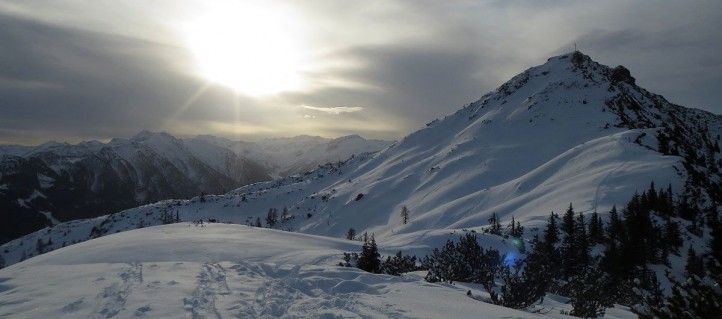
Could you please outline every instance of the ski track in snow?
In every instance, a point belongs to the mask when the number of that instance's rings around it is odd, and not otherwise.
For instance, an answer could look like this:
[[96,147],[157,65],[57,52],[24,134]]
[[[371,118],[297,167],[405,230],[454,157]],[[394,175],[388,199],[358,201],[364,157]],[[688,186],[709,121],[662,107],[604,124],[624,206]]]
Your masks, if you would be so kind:
[[202,270],[198,276],[198,285],[189,298],[184,298],[184,308],[191,313],[193,319],[218,318],[223,318],[215,303],[221,298],[230,294],[230,290],[226,278],[226,270],[218,263],[206,263],[202,265]]
[[[602,186],[605,186],[608,179],[619,170],[628,164],[629,160],[625,157],[621,157],[626,159],[619,164],[619,165],[608,172],[597,185],[595,193],[594,202],[592,211],[595,212],[597,211],[598,202]],[[619,144],[621,150],[623,154],[627,152],[627,146],[623,142]]]
[[129,263],[118,275],[120,280],[112,283],[111,285],[104,288],[102,292],[97,295],[97,304],[94,313],[90,318],[96,319],[105,318],[112,318],[116,316],[125,309],[125,305],[128,297],[132,292],[135,287],[143,283],[143,267],[141,263]]
[[216,277],[218,286],[229,290],[227,300],[231,300],[231,304],[221,312],[217,311],[207,316],[197,316],[195,311],[193,318],[224,318],[229,317],[252,318],[397,318],[408,318],[399,310],[387,309],[387,306],[369,306],[370,302],[361,302],[359,298],[379,295],[376,285],[367,285],[360,278],[366,275],[355,272],[328,272],[328,269],[320,268],[303,269],[298,265],[265,264],[240,262],[229,267],[228,278],[233,277],[233,284],[238,285],[238,290],[230,291],[224,276]]

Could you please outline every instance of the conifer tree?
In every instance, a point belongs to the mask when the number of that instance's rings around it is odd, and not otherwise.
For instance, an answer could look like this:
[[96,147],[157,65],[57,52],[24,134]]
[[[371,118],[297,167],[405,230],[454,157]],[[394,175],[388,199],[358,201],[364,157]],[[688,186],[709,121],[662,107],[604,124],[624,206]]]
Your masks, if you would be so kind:
[[512,219],[510,223],[507,227],[509,236],[517,238],[522,238],[524,229],[519,222],[516,222],[514,216],[512,216]]
[[563,236],[562,238],[561,257],[562,274],[564,278],[568,278],[574,275],[578,262],[578,251],[577,242],[575,234],[576,229],[575,224],[575,213],[571,202],[562,219],[562,223],[560,228]]
[[390,275],[399,276],[404,273],[405,273],[417,270],[416,263],[416,256],[402,255],[401,250],[394,256],[388,256],[384,263],[382,265],[382,272]]
[[402,208],[400,215],[401,215],[403,225],[408,223],[409,216],[409,212],[408,208],[404,205]]
[[596,268],[584,268],[578,274],[571,278],[568,285],[573,310],[568,314],[575,316],[585,318],[596,318],[604,316],[607,307],[611,307],[612,304],[603,291],[607,279],[605,275]]
[[[669,253],[679,254],[679,249],[682,245],[683,241],[679,224],[671,219],[668,216],[665,220],[664,231],[664,239],[661,243],[664,249]],[[666,255],[662,258],[666,259]]]
[[378,250],[374,235],[372,233],[371,237],[365,236],[365,240],[358,258],[357,263],[357,267],[365,271],[373,273],[380,273],[381,267],[380,255]]
[[273,226],[277,223],[278,219],[277,210],[274,208],[270,208],[268,212],[267,213],[266,219],[266,223],[269,228],[273,228]]
[[688,277],[690,277],[693,275],[700,277],[704,276],[704,264],[701,256],[698,257],[694,249],[691,244],[687,253],[685,272]]
[[499,293],[491,292],[490,295],[493,303],[499,305],[510,308],[519,309],[528,308],[542,298],[544,293],[538,294],[538,291],[543,290],[536,287],[531,287],[533,279],[528,278],[530,274],[525,269],[524,273],[520,270],[524,267],[524,260],[517,260],[512,267],[503,266],[500,272],[500,278],[502,282]]
[[458,272],[460,256],[453,241],[449,239],[441,249],[434,248],[431,254],[426,256],[422,262],[424,268],[428,269],[428,273],[425,277],[425,281],[432,282],[447,281],[451,283],[458,279],[456,275]]
[[499,294],[490,293],[493,303],[508,307],[518,309],[527,308],[543,298],[547,291],[551,282],[549,275],[549,264],[543,248],[536,240],[532,250],[524,260],[517,260],[512,267],[502,267],[500,273],[500,278],[502,282]]
[[591,215],[588,225],[588,234],[590,245],[594,245],[598,244],[603,243],[604,239],[604,227],[601,217],[595,210]]
[[488,220],[490,226],[489,233],[496,235],[502,235],[501,226],[499,219],[495,211],[492,215]]
[[606,237],[608,244],[614,243],[618,245],[625,240],[626,235],[623,223],[619,215],[615,204],[612,208],[609,213],[609,224],[606,230]]
[[[713,269],[719,269],[718,263],[722,263],[722,226],[719,222],[714,224],[711,228],[711,238],[708,244],[709,248],[708,268]],[[714,214],[717,215],[716,211]]]
[[574,236],[575,246],[577,250],[576,264],[575,267],[578,268],[587,268],[590,264],[590,246],[586,230],[586,226],[584,216],[580,211],[577,216],[577,219],[574,225],[575,229]]
[[558,216],[552,211],[548,219],[547,225],[544,231],[543,244],[544,242],[546,252],[550,254],[555,250],[555,246],[559,241],[559,233],[557,224],[556,220]]

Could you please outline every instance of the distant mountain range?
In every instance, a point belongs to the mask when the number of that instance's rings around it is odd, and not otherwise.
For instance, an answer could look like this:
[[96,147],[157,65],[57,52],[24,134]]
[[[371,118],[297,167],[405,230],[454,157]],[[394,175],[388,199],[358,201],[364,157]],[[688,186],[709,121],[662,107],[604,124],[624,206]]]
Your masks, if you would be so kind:
[[178,139],[166,133],[155,133],[144,131],[129,139],[114,139],[107,144],[96,141],[83,142],[76,145],[53,142],[34,147],[22,146],[0,146],[0,244],[57,222],[104,215],[136,206],[173,198],[187,198],[201,194],[218,194],[244,185],[303,172],[326,162],[343,160],[355,154],[379,150],[391,143],[384,141],[366,140],[356,135],[332,139],[308,136],[264,140],[254,143],[235,141],[209,136],[201,136],[189,139]]

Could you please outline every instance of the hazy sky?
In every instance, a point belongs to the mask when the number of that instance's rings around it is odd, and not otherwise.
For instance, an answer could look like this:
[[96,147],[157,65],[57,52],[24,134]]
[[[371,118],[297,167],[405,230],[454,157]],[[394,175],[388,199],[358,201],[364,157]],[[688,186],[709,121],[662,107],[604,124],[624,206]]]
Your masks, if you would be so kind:
[[356,133],[368,138],[398,139],[434,119],[451,113],[526,69],[545,62],[548,57],[573,50],[573,44],[601,64],[627,66],[640,85],[678,104],[722,114],[722,1],[388,1],[384,0],[348,1],[325,0],[293,1],[126,1],[0,0],[0,143],[37,144],[50,140],[73,142],[131,136],[142,130],[163,131],[182,137],[209,134],[239,139],[307,134],[333,137]]

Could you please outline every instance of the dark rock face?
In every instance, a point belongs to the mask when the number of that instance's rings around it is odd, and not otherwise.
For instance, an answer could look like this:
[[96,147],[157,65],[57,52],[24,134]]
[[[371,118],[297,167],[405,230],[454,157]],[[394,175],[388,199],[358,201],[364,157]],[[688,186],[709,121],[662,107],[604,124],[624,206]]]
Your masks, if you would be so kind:
[[571,61],[575,66],[580,67],[586,62],[592,62],[591,58],[588,56],[584,54],[579,51],[575,51],[572,55]]
[[613,83],[623,82],[627,83],[631,85],[636,85],[636,81],[634,77],[632,77],[630,72],[628,69],[621,65],[620,65],[611,70],[613,71],[612,72],[611,77]]

